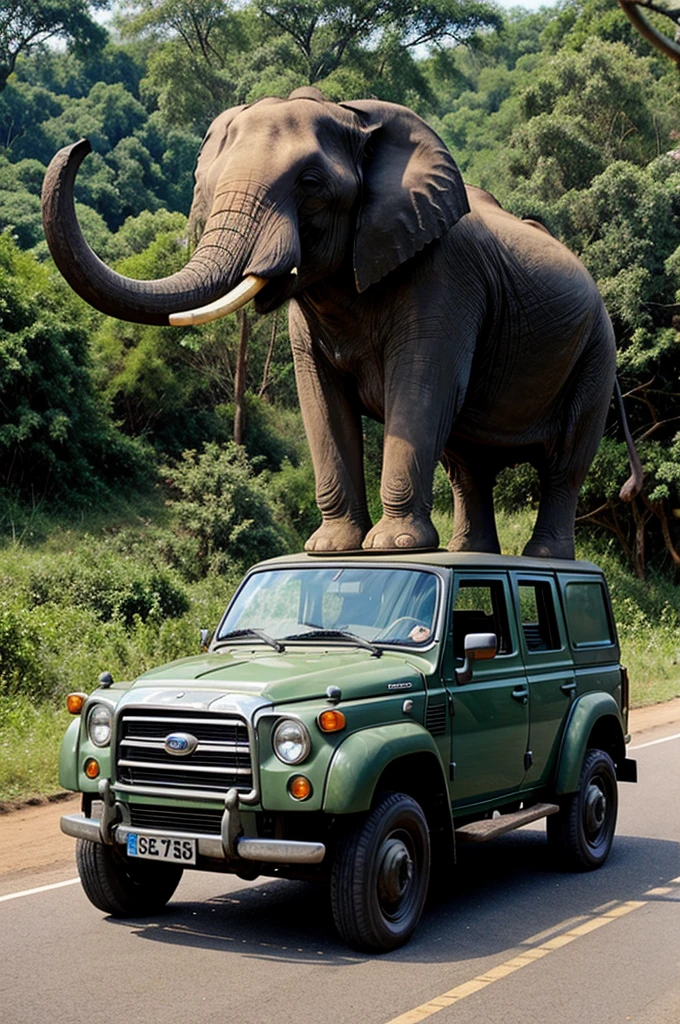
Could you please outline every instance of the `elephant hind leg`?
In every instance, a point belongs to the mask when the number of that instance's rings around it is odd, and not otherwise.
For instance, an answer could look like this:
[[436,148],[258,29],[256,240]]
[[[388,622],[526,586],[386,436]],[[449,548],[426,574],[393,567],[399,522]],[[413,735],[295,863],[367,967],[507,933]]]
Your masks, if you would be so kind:
[[574,526],[576,510],[580,488],[582,481],[577,485],[562,480],[564,474],[558,471],[551,473],[549,468],[545,473],[539,473],[541,480],[541,496],[538,515],[532,536],[522,552],[524,556],[539,558],[558,558],[571,560],[575,558]]
[[567,408],[566,423],[553,451],[536,463],[541,483],[541,495],[536,522],[532,536],[523,553],[528,556],[573,559],[575,555],[574,536],[575,516],[580,490],[597,451],[603,433],[613,388],[615,373],[615,352],[611,328],[607,320],[599,325],[597,330],[610,337],[592,337],[578,368],[578,374]]
[[496,475],[496,467],[492,463],[490,454],[480,447],[465,456],[444,453],[442,460],[452,487],[454,502],[454,531],[447,550],[458,552],[471,551],[491,553],[500,553],[500,545],[497,532],[493,504],[493,491]]

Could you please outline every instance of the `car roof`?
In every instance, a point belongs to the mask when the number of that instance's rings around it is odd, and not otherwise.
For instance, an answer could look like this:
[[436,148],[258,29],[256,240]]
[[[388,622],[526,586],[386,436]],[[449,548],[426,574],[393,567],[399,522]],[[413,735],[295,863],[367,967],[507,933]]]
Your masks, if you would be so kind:
[[485,571],[489,572],[507,570],[530,572],[584,572],[602,574],[602,570],[589,561],[558,559],[542,559],[519,556],[473,552],[451,552],[444,550],[409,552],[404,553],[392,551],[383,553],[368,550],[363,552],[317,554],[304,552],[277,557],[258,564],[257,569],[263,566],[281,568],[289,566],[320,567],[325,564],[334,566],[351,564],[369,566],[401,565],[405,567],[414,566]]

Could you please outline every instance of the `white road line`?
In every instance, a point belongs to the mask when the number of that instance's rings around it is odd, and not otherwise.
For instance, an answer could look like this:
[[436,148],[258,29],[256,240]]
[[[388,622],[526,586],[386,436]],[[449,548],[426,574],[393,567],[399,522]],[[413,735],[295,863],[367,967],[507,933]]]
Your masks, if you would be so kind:
[[78,878],[73,878],[67,880],[9,894],[0,896],[0,902],[11,900],[55,889],[72,885],[77,883],[81,880]]
[[680,733],[677,733],[670,736],[634,746],[629,746],[627,750],[638,750],[647,747],[675,740],[680,739]]
[[[51,890],[73,885],[79,882],[80,878],[73,878],[64,881],[0,896],[0,902],[3,902]],[[680,739],[680,732],[670,736],[626,748],[630,751],[642,749],[651,746],[675,740]]]

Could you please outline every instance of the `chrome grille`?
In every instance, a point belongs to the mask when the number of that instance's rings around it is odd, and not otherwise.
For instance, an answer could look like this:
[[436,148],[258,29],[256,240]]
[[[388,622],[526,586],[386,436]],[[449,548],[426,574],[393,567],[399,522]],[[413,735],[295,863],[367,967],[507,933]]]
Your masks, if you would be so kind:
[[[145,792],[154,787],[223,795],[232,787],[247,791],[253,789],[252,768],[248,731],[245,720],[223,714],[183,711],[174,714],[152,709],[127,707],[122,711],[117,730],[117,782],[126,787],[142,787]],[[168,753],[163,746],[167,735],[178,732],[187,733],[199,740],[196,748],[189,754],[180,756]]]

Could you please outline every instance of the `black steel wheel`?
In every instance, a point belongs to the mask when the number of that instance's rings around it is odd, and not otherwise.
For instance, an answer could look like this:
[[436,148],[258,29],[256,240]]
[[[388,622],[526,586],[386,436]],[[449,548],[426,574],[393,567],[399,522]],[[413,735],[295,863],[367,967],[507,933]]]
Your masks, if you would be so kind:
[[76,845],[76,862],[82,886],[90,902],[100,910],[115,917],[151,916],[163,909],[174,893],[182,876],[183,869],[179,866],[142,860],[131,860],[115,847],[101,844],[89,840],[79,839]]
[[597,749],[587,750],[582,767],[578,792],[563,799],[560,812],[547,818],[547,832],[549,844],[562,865],[571,870],[593,870],[603,865],[610,851],[615,831],[618,805],[618,792],[615,766],[607,753]]
[[418,924],[427,894],[430,871],[430,848],[428,828],[424,813],[416,801],[401,792],[381,795],[376,805],[368,814],[343,833],[337,845],[331,878],[331,901],[335,924],[342,938],[355,949],[368,952],[382,952],[394,949],[406,942]]

